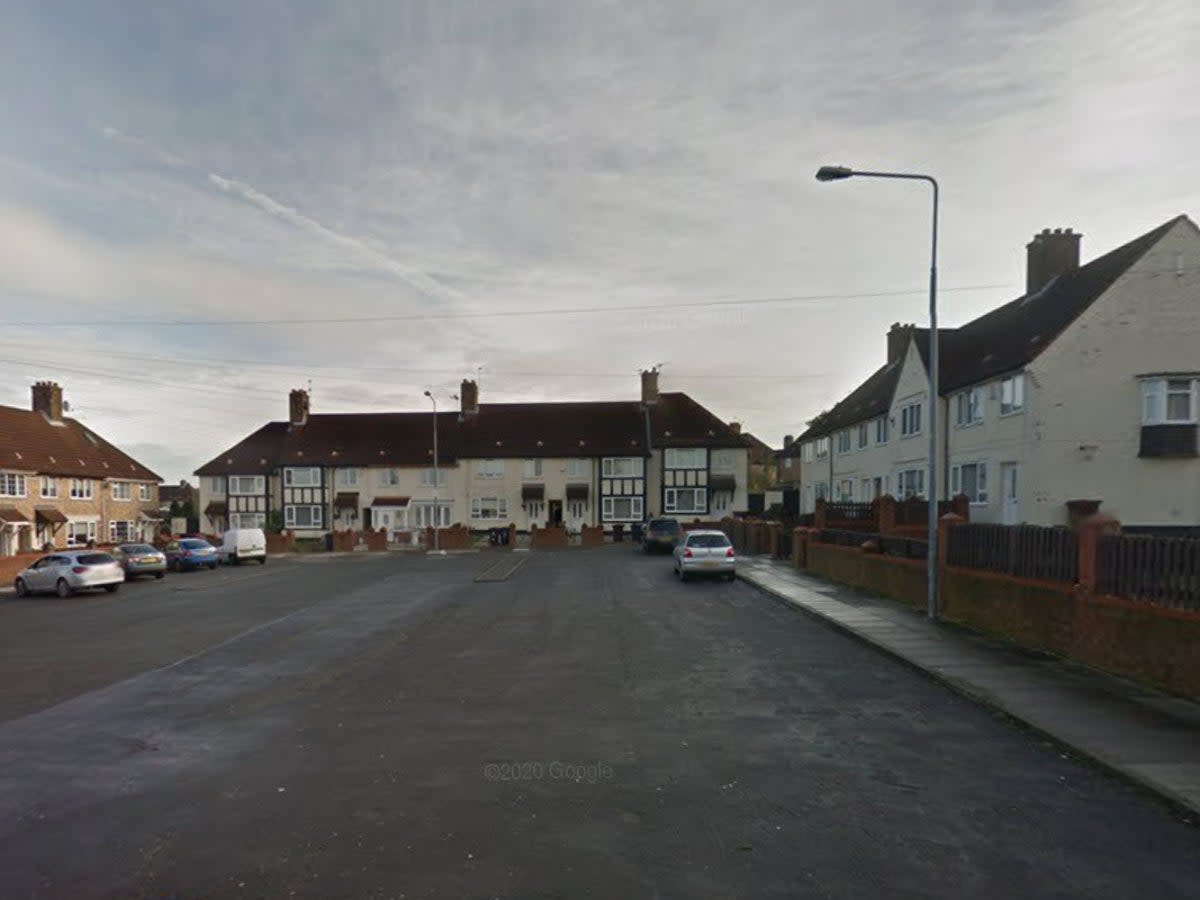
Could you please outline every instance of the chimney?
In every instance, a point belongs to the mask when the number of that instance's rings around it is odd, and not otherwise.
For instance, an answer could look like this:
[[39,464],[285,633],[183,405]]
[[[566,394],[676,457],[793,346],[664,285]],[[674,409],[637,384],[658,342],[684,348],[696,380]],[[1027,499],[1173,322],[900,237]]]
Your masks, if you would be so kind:
[[1055,277],[1075,270],[1079,268],[1081,234],[1074,233],[1071,229],[1058,228],[1053,230],[1045,229],[1027,245],[1027,295],[1037,292]]
[[32,410],[41,413],[52,423],[62,422],[64,405],[62,395],[62,389],[57,383],[48,381],[36,382],[32,387]]
[[461,406],[461,412],[464,416],[477,414],[479,410],[478,387],[476,380],[464,379],[461,384],[460,392]]
[[790,448],[794,443],[795,439],[794,436],[789,434],[784,436],[783,441],[783,449],[786,450]]
[[741,423],[735,421],[729,423],[729,428],[736,434],[741,434]]
[[641,372],[641,402],[647,406],[655,404],[659,398],[658,378],[659,372],[656,366]]
[[310,400],[308,391],[301,389],[295,389],[290,392],[289,399],[289,422],[292,427],[297,427],[305,425],[309,416]]
[[902,361],[906,352],[910,339],[915,332],[916,324],[906,324],[894,323],[889,330],[887,337],[887,360],[888,364],[896,363]]

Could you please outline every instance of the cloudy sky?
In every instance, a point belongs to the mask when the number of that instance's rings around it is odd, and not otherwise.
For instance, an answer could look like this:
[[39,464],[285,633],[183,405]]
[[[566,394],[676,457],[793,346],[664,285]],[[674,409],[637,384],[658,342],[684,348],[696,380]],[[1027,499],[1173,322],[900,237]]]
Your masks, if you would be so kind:
[[286,415],[286,390],[312,382],[314,411],[423,408],[426,387],[447,397],[463,377],[481,372],[482,400],[636,397],[640,367],[663,364],[662,388],[682,390],[775,445],[880,364],[889,323],[926,320],[928,195],[921,185],[860,180],[820,186],[811,176],[821,163],[931,172],[943,182],[942,320],[955,325],[1023,291],[1024,243],[1042,227],[1075,226],[1088,259],[1180,213],[1200,214],[1200,15],[1193,2],[934,2],[524,2],[75,2],[6,0],[0,21],[0,403],[26,406],[34,379],[59,380],[77,415],[173,481],[269,419]]

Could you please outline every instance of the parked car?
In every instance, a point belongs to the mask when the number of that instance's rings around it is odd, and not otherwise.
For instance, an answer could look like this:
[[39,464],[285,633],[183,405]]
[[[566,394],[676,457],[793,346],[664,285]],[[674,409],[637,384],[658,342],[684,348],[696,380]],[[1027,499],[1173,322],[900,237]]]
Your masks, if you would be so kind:
[[90,550],[73,550],[59,552],[40,558],[16,576],[14,587],[19,597],[36,593],[49,592],[55,593],[60,597],[66,597],[80,590],[102,588],[110,593],[117,592],[125,576],[120,563],[111,554]]
[[266,563],[266,538],[262,529],[233,529],[225,532],[220,550],[220,556],[223,561],[236,565],[244,561],[255,560],[261,565]]
[[731,581],[735,578],[736,564],[735,551],[728,537],[722,532],[714,530],[698,530],[687,533],[674,549],[674,571],[681,581],[685,581],[694,575],[720,575]]
[[119,545],[114,549],[113,554],[121,565],[127,581],[132,580],[141,575],[153,575],[157,578],[163,578],[167,568],[167,556],[152,545],[141,543],[128,543]]
[[682,530],[679,522],[672,518],[659,518],[650,520],[643,537],[643,548],[646,553],[661,552],[671,552],[681,538]]
[[218,551],[207,540],[196,538],[184,538],[177,541],[173,541],[167,545],[165,552],[168,568],[173,571],[184,571],[204,567],[211,569],[216,569],[219,563]]

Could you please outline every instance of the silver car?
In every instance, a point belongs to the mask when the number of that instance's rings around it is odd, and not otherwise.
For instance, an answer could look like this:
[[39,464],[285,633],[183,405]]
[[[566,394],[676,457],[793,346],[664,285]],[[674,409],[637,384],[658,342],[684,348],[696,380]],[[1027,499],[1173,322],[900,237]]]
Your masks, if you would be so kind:
[[111,593],[116,592],[125,578],[125,573],[120,563],[110,554],[93,550],[67,550],[42,557],[17,575],[14,584],[18,597],[43,592],[54,592],[60,597],[67,597],[79,590],[101,588]]
[[731,581],[735,578],[736,557],[734,549],[728,537],[723,532],[714,530],[697,530],[686,533],[674,549],[674,571],[682,582],[695,575],[715,575],[722,576]]

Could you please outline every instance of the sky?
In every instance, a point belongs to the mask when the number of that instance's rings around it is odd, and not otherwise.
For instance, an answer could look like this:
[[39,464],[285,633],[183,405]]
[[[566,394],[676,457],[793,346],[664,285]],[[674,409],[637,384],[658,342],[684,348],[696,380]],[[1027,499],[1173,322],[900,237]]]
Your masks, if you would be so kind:
[[288,389],[311,386],[313,412],[428,409],[427,388],[448,406],[463,377],[479,379],[482,401],[637,399],[640,369],[660,365],[662,390],[681,390],[775,446],[881,365],[891,322],[927,322],[930,194],[925,184],[860,179],[820,185],[812,175],[821,164],[929,173],[941,181],[940,317],[956,326],[1023,292],[1025,243],[1046,226],[1082,231],[1085,262],[1180,213],[1200,214],[1199,10],[1193,2],[974,2],[959,0],[796,2],[349,2],[6,2],[0,17],[0,404],[27,407],[33,381],[59,381],[75,415],[167,479],[179,480],[266,421],[286,417]]

